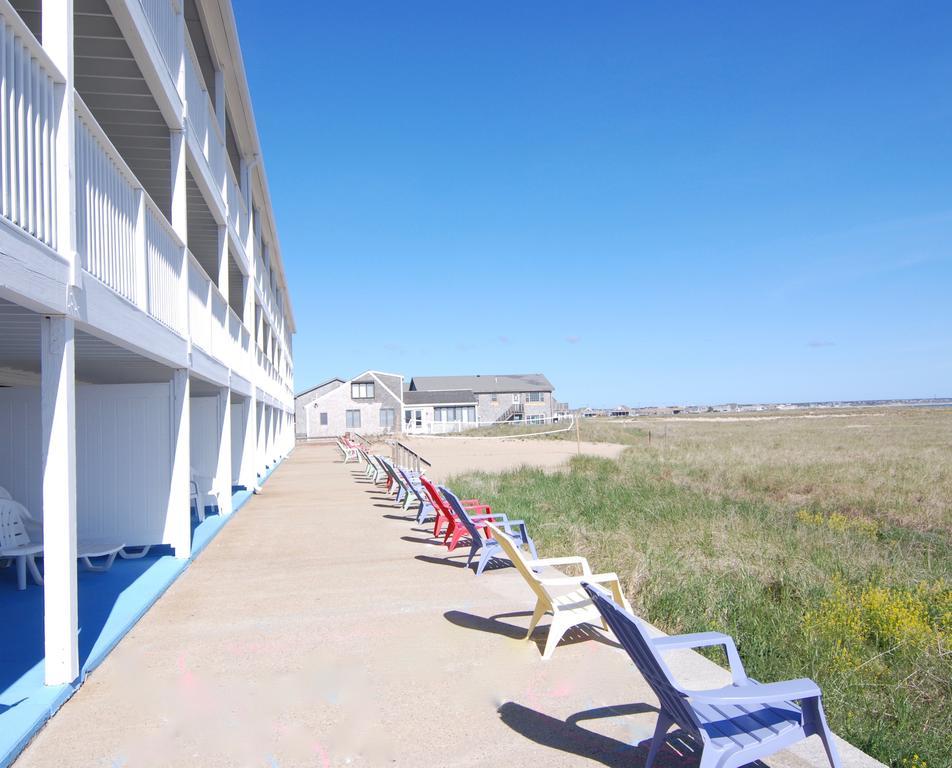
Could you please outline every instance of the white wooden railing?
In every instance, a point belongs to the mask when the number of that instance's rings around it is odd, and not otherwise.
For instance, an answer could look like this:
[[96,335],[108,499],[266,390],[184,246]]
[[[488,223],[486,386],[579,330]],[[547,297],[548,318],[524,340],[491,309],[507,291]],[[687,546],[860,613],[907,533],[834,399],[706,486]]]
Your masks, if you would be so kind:
[[0,128],[0,210],[4,217],[51,247],[56,247],[55,140],[54,136],[55,112],[53,92],[54,82],[64,82],[63,78],[9,2],[0,5]]
[[184,246],[165,218],[152,201],[147,199],[144,224],[145,229],[146,260],[148,277],[147,292],[147,310],[151,316],[182,335],[188,335],[180,298],[181,290],[181,276],[184,265]]
[[246,248],[249,220],[246,203],[239,184],[232,170],[231,163],[226,162],[226,183],[228,216],[229,222],[234,229],[243,250]]
[[187,252],[188,258],[188,312],[189,332],[192,343],[210,354],[212,350],[211,313],[209,309],[211,281],[209,277],[191,252]]
[[177,79],[179,63],[181,54],[177,22],[177,13],[178,5],[170,0],[139,0],[152,32],[156,43],[172,78],[174,83]]
[[77,233],[77,249],[83,268],[128,300],[139,305],[135,230],[138,213],[137,180],[77,94],[76,99],[75,134]]
[[201,148],[220,193],[224,194],[225,158],[225,148],[220,126],[211,101],[203,78],[198,60],[190,41],[186,38],[185,65],[186,95],[186,112],[188,124]]

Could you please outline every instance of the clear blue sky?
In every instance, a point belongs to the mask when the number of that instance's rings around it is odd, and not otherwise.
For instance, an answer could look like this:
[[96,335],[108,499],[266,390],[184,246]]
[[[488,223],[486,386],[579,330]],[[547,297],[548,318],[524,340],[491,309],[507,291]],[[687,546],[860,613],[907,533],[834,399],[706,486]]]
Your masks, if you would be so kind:
[[412,375],[545,372],[572,406],[952,396],[952,2],[524,2],[520,0],[272,3],[236,0],[236,11],[296,314],[296,389],[370,368]]

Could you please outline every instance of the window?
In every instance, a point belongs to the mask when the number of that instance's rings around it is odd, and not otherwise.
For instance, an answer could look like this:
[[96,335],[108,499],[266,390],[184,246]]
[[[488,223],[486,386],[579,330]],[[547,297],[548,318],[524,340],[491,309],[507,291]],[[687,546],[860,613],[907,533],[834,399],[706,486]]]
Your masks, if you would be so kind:
[[518,393],[513,393],[512,396],[512,400],[513,404],[517,404],[520,403],[520,394]]
[[476,410],[475,406],[460,406],[456,407],[434,407],[434,421],[467,422],[475,423],[476,419]]
[[380,428],[393,428],[395,414],[393,408],[380,408]]
[[491,403],[496,404],[498,400],[498,396],[497,393],[491,393]]
[[541,414],[528,414],[526,417],[526,423],[540,424],[545,422],[545,417]]
[[374,395],[374,382],[354,382],[351,386],[351,395],[352,399],[373,399]]
[[360,410],[346,410],[346,428],[361,428]]
[[526,398],[527,402],[544,402],[544,393],[540,392],[531,392],[526,394]]
[[321,412],[320,415],[320,425],[323,426],[327,426],[328,424],[328,414],[325,412]]

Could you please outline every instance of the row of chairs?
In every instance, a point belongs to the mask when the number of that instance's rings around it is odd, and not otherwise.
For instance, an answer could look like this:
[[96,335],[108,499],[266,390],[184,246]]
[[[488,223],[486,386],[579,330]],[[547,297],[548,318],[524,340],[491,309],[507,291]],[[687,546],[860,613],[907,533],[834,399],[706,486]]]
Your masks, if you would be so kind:
[[[651,768],[672,726],[677,726],[701,744],[701,768],[737,768],[774,753],[812,735],[819,735],[832,768],[840,768],[840,759],[823,711],[821,691],[815,682],[806,678],[762,685],[747,675],[732,637],[716,631],[673,636],[657,636],[642,619],[634,615],[615,573],[593,573],[587,559],[577,556],[540,559],[524,520],[512,520],[476,499],[461,500],[448,487],[433,484],[424,474],[394,464],[389,457],[371,453],[356,444],[339,441],[345,463],[356,462],[365,464],[364,476],[394,496],[394,502],[407,510],[415,508],[417,523],[434,522],[433,537],[442,540],[450,551],[467,539],[471,545],[467,565],[481,552],[475,574],[480,575],[491,560],[509,560],[532,590],[537,600],[525,640],[530,640],[540,620],[547,614],[553,615],[542,659],[549,660],[566,631],[582,624],[598,624],[614,634],[659,700],[659,716],[644,768]],[[664,651],[722,646],[729,662],[732,684],[719,688],[694,691],[680,685],[663,658]],[[553,569],[570,565],[580,567],[582,576],[569,576]]]

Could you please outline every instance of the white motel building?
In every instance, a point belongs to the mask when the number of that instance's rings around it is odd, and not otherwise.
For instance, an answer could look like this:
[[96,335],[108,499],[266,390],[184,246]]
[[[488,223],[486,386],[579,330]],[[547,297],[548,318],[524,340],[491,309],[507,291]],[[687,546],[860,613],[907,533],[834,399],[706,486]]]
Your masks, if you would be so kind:
[[[42,591],[45,680],[49,686],[77,679],[77,541],[120,541],[126,549],[164,546],[176,559],[190,556],[197,484],[200,507],[211,494],[223,518],[230,513],[234,488],[255,489],[266,472],[293,448],[293,319],[262,155],[230,0],[0,0],[0,487],[31,515],[42,552]],[[4,577],[0,588],[16,591],[16,581]]]

